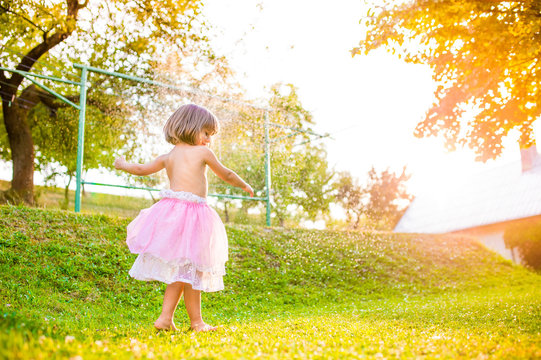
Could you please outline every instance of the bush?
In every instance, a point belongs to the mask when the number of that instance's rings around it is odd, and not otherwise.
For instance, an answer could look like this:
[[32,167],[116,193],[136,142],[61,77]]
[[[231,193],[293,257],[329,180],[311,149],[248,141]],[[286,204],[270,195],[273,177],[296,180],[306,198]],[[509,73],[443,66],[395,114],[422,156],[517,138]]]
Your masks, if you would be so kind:
[[520,256],[525,263],[537,271],[541,270],[541,221],[537,221],[535,222],[531,222],[513,225],[507,228],[504,234],[505,247],[518,249]]

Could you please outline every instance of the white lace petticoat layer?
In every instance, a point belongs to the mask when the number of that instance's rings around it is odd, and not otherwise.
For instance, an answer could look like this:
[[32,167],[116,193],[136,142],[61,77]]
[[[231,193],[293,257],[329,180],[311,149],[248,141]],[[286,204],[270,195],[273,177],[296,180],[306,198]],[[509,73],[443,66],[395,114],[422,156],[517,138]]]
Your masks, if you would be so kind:
[[224,289],[223,278],[225,271],[221,274],[208,271],[199,271],[194,264],[188,260],[177,262],[169,262],[148,253],[143,253],[138,256],[129,272],[130,276],[138,280],[147,281],[157,280],[169,284],[175,282],[182,282],[191,284],[194,290],[200,290],[206,292],[210,292],[219,291]]
[[161,198],[172,198],[197,203],[206,203],[206,199],[204,198],[189,192],[181,191],[174,191],[170,189],[163,189],[165,190],[161,190],[159,194]]

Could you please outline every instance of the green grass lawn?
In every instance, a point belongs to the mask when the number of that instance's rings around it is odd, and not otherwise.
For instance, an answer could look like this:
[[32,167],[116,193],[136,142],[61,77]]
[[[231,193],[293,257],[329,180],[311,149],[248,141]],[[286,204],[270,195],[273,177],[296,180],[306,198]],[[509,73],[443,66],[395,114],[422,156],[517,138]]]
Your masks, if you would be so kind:
[[254,358],[280,359],[435,358],[490,358],[533,359],[541,357],[541,276],[503,259],[467,237],[295,230],[236,225],[227,226],[230,244],[230,260],[227,264],[226,291],[203,295],[203,311],[207,322],[222,326],[217,333],[197,334],[190,331],[184,308],[177,310],[176,322],[182,331],[174,333],[153,331],[152,324],[160,310],[164,286],[159,283],[147,283],[130,279],[127,273],[136,255],[129,253],[124,242],[127,219],[123,218],[3,205],[0,209],[0,359],[96,359],[162,358],[167,359],[231,359]]

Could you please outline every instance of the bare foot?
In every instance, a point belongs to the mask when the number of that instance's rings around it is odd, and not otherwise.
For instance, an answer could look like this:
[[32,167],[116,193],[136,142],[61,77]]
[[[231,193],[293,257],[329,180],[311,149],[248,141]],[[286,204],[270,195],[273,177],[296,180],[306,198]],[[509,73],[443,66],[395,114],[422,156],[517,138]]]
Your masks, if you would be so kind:
[[196,332],[206,332],[215,331],[219,328],[218,327],[209,325],[203,322],[202,323],[194,324],[191,325],[191,329]]
[[167,321],[161,320],[160,318],[154,322],[154,327],[158,330],[177,331],[178,331],[173,321]]

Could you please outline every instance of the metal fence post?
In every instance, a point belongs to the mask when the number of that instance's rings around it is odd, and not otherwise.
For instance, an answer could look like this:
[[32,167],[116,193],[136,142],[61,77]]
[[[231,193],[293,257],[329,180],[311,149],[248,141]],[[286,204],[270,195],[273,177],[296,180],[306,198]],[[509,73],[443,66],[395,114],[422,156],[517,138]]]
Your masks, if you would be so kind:
[[266,220],[267,226],[271,226],[271,177],[270,154],[270,147],[269,128],[269,124],[268,111],[265,111],[265,121],[264,125],[265,133],[265,173],[266,195]]
[[82,175],[82,168],[84,148],[85,117],[87,88],[86,86],[88,74],[87,67],[81,67],[80,97],[79,104],[79,116],[78,139],[77,155],[76,178],[75,208],[75,212],[80,212],[81,206],[81,197]]

